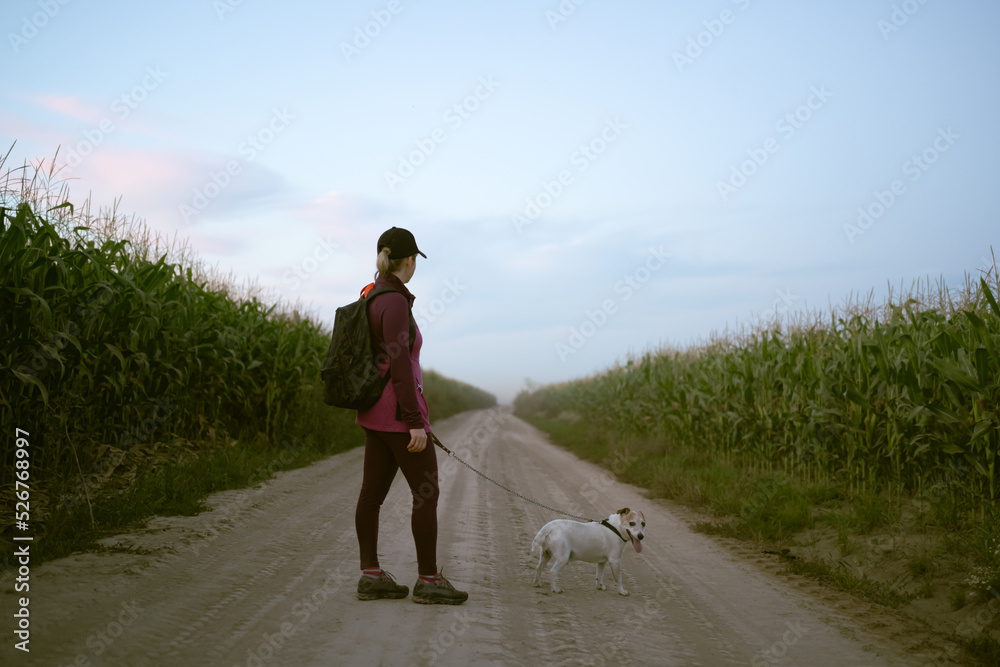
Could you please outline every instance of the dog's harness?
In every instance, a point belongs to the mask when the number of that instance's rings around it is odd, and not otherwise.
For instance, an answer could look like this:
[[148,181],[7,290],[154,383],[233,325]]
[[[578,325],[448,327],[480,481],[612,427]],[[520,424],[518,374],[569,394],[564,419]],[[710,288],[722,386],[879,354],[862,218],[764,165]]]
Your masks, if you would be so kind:
[[613,532],[624,542],[628,542],[629,540],[622,536],[620,532],[605,519],[599,523],[609,529]]

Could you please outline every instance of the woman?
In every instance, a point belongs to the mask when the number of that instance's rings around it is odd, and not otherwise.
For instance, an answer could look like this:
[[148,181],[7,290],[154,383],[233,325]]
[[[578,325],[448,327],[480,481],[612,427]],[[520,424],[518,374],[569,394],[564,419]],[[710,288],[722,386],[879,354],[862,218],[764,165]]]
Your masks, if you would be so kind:
[[375,287],[389,287],[396,290],[375,295],[368,305],[368,319],[375,348],[380,354],[380,374],[389,373],[390,379],[376,405],[358,412],[356,422],[365,429],[364,475],[356,511],[356,527],[360,550],[362,574],[357,590],[358,599],[403,598],[410,592],[407,587],[396,583],[379,565],[377,550],[379,511],[398,469],[402,470],[413,496],[411,523],[418,561],[418,578],[413,591],[413,602],[429,604],[462,604],[469,594],[455,589],[438,571],[436,564],[438,471],[435,451],[427,436],[431,431],[426,402],[422,394],[422,375],[418,360],[423,338],[410,312],[414,298],[405,286],[415,271],[416,255],[427,256],[418,249],[413,235],[405,229],[393,227],[378,239]]

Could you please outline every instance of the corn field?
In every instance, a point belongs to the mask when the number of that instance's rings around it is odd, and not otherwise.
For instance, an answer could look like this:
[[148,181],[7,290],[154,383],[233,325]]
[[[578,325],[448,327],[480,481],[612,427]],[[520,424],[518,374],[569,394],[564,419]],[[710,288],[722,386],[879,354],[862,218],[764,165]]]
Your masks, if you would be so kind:
[[37,432],[33,465],[44,471],[62,469],[85,453],[66,451],[77,445],[83,450],[102,443],[124,445],[153,435],[152,431],[182,433],[192,439],[207,438],[209,428],[244,437],[280,438],[306,375],[316,375],[323,342],[318,326],[303,318],[273,315],[272,308],[254,298],[240,304],[198,282],[163,256],[151,262],[134,256],[126,241],[67,240],[25,203],[12,210],[1,210],[0,273],[5,276],[0,306],[4,313],[0,365],[5,375],[0,402],[4,423]]
[[720,457],[733,457],[756,469],[781,470],[801,478],[841,482],[853,492],[880,492],[949,499],[981,518],[996,509],[1000,483],[997,466],[1000,439],[1000,291],[995,268],[977,280],[967,278],[965,287],[954,297],[941,285],[936,292],[927,285],[877,307],[854,303],[789,327],[774,323],[690,350],[651,352],[593,377],[521,393],[514,402],[518,413],[555,418],[568,412],[586,419],[593,435],[627,443],[630,439],[653,438],[672,446],[708,449]]
[[[167,453],[183,454],[240,440],[266,447],[304,439],[325,452],[332,441],[362,442],[361,429],[354,425],[354,412],[324,406],[318,371],[329,343],[330,330],[297,310],[268,305],[253,289],[240,289],[194,262],[190,253],[150,238],[148,228],[124,220],[114,209],[91,215],[88,202],[80,212],[67,202],[68,193],[36,170],[33,178],[14,178],[9,170],[0,190],[0,424],[9,439],[17,428],[30,432],[33,494],[43,517],[63,491],[104,478],[151,443],[167,443]],[[483,392],[455,391],[449,379],[432,374],[426,389],[446,398],[430,406],[438,418],[496,400]],[[0,465],[0,495],[14,493],[14,447],[3,447]]]

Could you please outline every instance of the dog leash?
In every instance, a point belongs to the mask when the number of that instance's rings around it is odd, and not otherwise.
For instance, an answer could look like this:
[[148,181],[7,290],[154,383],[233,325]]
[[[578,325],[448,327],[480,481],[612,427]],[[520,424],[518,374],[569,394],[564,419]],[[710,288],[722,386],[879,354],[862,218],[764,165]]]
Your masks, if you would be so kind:
[[[493,479],[476,469],[456,455],[442,443],[433,432],[429,434],[433,442],[451,457],[478,475],[497,486],[514,495],[528,502],[553,512],[576,519],[588,522],[598,523],[597,520],[575,515],[564,511],[553,508],[530,498],[528,498]],[[621,538],[621,534],[604,520],[599,522],[601,523],[614,531]]]

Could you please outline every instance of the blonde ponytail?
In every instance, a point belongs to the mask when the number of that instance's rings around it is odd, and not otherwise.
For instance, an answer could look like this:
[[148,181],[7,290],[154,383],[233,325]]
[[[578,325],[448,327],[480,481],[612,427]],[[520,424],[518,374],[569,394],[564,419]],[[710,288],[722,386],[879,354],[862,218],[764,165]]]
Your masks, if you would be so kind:
[[406,258],[390,260],[391,249],[386,246],[378,254],[376,260],[376,265],[377,271],[375,275],[376,280],[380,276],[386,276],[399,270]]

